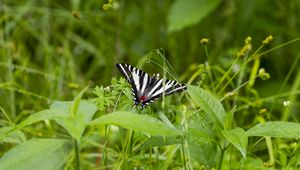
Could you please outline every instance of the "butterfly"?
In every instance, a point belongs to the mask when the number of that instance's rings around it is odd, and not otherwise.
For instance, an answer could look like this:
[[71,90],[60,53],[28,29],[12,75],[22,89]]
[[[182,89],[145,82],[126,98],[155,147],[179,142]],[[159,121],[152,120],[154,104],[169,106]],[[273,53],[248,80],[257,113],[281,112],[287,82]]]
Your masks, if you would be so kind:
[[119,63],[115,65],[117,68],[131,85],[133,87],[131,88],[134,98],[134,105],[139,105],[140,103],[142,107],[146,106],[156,100],[164,94],[165,95],[169,95],[174,93],[177,92],[183,91],[187,89],[186,85],[185,85],[174,80],[171,80],[159,79],[159,74],[155,74],[151,76],[145,72],[135,67],[128,64],[120,63]]

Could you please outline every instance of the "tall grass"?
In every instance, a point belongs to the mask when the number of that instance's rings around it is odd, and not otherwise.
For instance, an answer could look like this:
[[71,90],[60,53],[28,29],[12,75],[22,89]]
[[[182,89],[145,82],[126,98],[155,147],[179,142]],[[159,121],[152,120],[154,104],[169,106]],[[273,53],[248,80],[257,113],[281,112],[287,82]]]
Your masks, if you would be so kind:
[[[182,2],[179,7],[177,1],[97,1],[17,1],[5,0],[0,3],[0,168],[18,169],[22,168],[39,169],[43,165],[49,169],[183,169],[236,169],[299,168],[299,156],[298,141],[300,128],[298,122],[300,76],[299,71],[299,26],[297,8],[300,4],[296,1],[270,3],[266,1],[214,1],[215,6],[203,5],[209,12],[195,23],[172,32],[170,30],[171,15],[191,5],[195,1]],[[188,84],[187,92],[172,96],[165,97],[143,110],[138,107],[130,109],[133,103],[129,84],[119,76],[114,66],[117,62],[124,62],[134,65],[152,74],[159,73],[165,78],[174,79]]]

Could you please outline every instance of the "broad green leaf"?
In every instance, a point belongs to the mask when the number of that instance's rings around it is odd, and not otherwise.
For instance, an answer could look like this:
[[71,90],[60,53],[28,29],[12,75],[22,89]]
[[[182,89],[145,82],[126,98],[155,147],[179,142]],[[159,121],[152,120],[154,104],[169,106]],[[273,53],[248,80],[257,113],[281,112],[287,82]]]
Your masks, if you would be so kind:
[[[96,105],[92,104],[92,103],[85,100],[80,100],[79,107],[78,105],[77,113],[82,113],[84,116],[85,123],[86,122],[90,121],[95,113],[98,109]],[[61,110],[63,115],[64,114],[66,115],[70,114],[73,101],[54,101],[50,106],[51,111],[52,109],[57,110]]]
[[173,4],[169,12],[168,19],[168,32],[172,32],[180,30],[188,26],[190,26],[199,22],[212,11],[217,7],[220,2],[220,0],[176,0]]
[[248,136],[267,136],[271,137],[288,138],[300,138],[300,125],[299,123],[289,122],[274,121],[272,122],[268,122],[259,124],[253,127],[246,132]]
[[212,140],[207,134],[202,131],[196,129],[190,128],[189,128],[187,136],[188,150],[189,153],[192,159],[199,162],[200,164],[204,164],[206,166],[215,166],[216,164],[217,158],[219,154],[218,152],[216,143],[212,142]]
[[72,148],[68,140],[56,139],[31,139],[24,143],[18,145],[3,155],[3,156],[0,160],[0,169],[7,170],[41,170],[39,169],[47,170],[62,169],[65,163]]
[[188,117],[187,118],[188,129],[185,135],[187,140],[186,143],[187,147],[187,151],[192,159],[192,160],[204,165],[207,167],[215,166],[220,153],[220,150],[218,150],[216,142],[217,138],[216,128],[214,124],[212,123],[211,123],[210,119],[207,115],[203,114],[193,114],[192,112],[188,112],[187,115],[192,115]]
[[248,137],[244,130],[238,127],[237,128],[229,130],[225,130],[223,131],[223,135],[224,135],[226,139],[238,149],[244,158],[246,158],[247,147],[248,143]]
[[60,119],[64,117],[63,112],[59,111],[61,110],[57,110],[51,109],[53,110],[44,110],[33,114],[28,117],[19,124],[18,123],[17,128],[22,128],[22,127],[30,125],[36,123],[40,121],[56,119]]
[[86,123],[90,121],[98,109],[97,106],[85,100],[80,100],[79,105],[74,109],[73,107],[73,110],[77,110],[77,114],[71,114],[72,107],[74,102],[72,101],[56,101],[50,106],[51,110],[60,110],[65,116],[64,120],[60,119],[54,119],[58,122],[57,123],[64,127],[69,133],[72,137],[76,138],[77,141],[80,141],[80,139],[85,128]]
[[226,114],[224,109],[222,105],[218,99],[203,89],[199,87],[191,85],[188,85],[187,91],[188,93],[191,97],[195,104],[205,111],[215,122],[222,127],[224,127],[225,118]]
[[110,113],[102,116],[90,122],[90,125],[102,125],[111,124],[121,126],[125,128],[134,130],[139,131],[153,135],[164,136],[173,136],[180,135],[181,131],[177,129],[173,128],[170,127],[166,125],[159,120],[148,115],[131,113],[132,112],[113,112],[115,113]]
[[64,124],[66,129],[70,134],[73,137],[79,142],[84,131],[85,127],[84,115],[80,113],[79,113],[75,115],[70,115],[66,116],[64,120]]

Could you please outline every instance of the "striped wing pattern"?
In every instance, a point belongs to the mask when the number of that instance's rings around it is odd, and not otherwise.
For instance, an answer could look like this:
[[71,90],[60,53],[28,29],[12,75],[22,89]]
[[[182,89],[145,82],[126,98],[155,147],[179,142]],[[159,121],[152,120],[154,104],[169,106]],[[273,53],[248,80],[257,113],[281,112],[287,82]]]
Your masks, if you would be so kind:
[[145,72],[135,67],[128,64],[122,64],[124,63],[120,64],[116,64],[116,66],[126,79],[131,85],[132,87],[132,92],[134,97],[135,105],[141,104],[143,108],[143,106],[147,105],[162,96],[163,94],[168,95],[173,94],[173,93],[186,90],[187,88],[185,85],[173,80],[169,80],[159,79],[159,74],[158,74],[151,76]]

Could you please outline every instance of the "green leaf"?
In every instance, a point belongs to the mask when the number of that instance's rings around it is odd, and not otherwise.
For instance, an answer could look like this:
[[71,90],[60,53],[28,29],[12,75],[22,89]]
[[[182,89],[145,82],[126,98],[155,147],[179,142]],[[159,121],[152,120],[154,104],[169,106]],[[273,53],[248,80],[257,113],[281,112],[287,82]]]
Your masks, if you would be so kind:
[[248,141],[248,137],[244,130],[238,127],[237,128],[229,130],[224,130],[223,133],[224,137],[239,150],[243,157],[246,158],[247,149]]
[[193,161],[197,162],[197,163],[205,165],[207,168],[212,166],[215,167],[216,165],[217,159],[220,155],[220,149],[217,148],[217,143],[214,141],[217,141],[217,136],[216,132],[215,125],[210,122],[208,116],[204,114],[193,114],[193,112],[192,112],[185,114],[189,115],[186,120],[187,120],[188,128],[185,135],[187,140],[186,145],[187,151]]
[[271,137],[288,138],[300,138],[300,124],[298,123],[290,122],[274,121],[272,122],[268,122],[259,124],[253,127],[246,132],[248,136],[267,136]]
[[187,136],[188,147],[188,151],[192,159],[199,162],[201,164],[203,164],[207,166],[215,166],[216,164],[217,158],[219,155],[219,153],[217,149],[217,144],[212,142],[213,140],[203,131],[197,130],[199,129],[189,128]]
[[64,126],[66,129],[70,134],[73,137],[79,142],[83,133],[85,129],[85,126],[84,115],[80,113],[79,113],[75,115],[68,115],[64,120]]
[[74,99],[74,101],[71,108],[71,115],[73,115],[77,114],[78,108],[80,104],[81,100],[81,98],[84,93],[88,88],[88,86],[86,87],[82,90],[80,92]]
[[113,112],[115,113],[110,113],[100,117],[90,122],[90,125],[102,125],[111,124],[121,126],[125,128],[134,130],[139,131],[153,135],[164,136],[172,136],[181,135],[181,131],[177,129],[173,128],[170,127],[166,125],[159,120],[148,115],[131,113],[132,112]]
[[222,127],[224,127],[225,118],[226,114],[224,109],[222,105],[218,99],[203,89],[199,87],[191,85],[188,85],[187,91],[188,93],[191,97],[195,104],[205,111],[215,122]]
[[64,117],[63,112],[59,111],[61,110],[57,110],[51,109],[53,110],[46,110],[40,111],[31,115],[28,117],[23,121],[19,124],[18,123],[17,128],[22,128],[22,127],[30,125],[36,123],[40,121],[56,119],[60,119]]
[[39,170],[41,169],[46,170],[61,169],[66,161],[71,150],[71,146],[68,140],[56,139],[31,139],[24,143],[18,145],[3,155],[3,156],[0,160],[0,169],[13,170],[27,169],[34,170]]
[[[72,137],[73,137],[78,141],[80,141],[80,139],[85,129],[85,125],[90,121],[98,109],[97,106],[85,100],[80,100],[79,105],[74,109],[73,103],[75,102],[71,101],[56,101],[50,106],[51,110],[59,110],[66,117],[62,120],[63,119],[54,119],[58,122],[57,123],[64,127],[69,133]],[[76,111],[77,113],[75,114],[71,114],[71,110],[78,110]]]
[[178,31],[188,26],[190,26],[199,22],[212,11],[217,7],[220,2],[220,0],[178,0],[173,3],[168,16],[168,32],[171,32]]
[[[96,105],[88,101],[84,100],[80,100],[79,107],[78,105],[77,113],[81,113],[85,116],[84,117],[85,122],[87,122],[91,120],[95,113],[98,109]],[[66,115],[70,114],[72,105],[73,105],[73,101],[55,101],[50,105],[50,109],[53,110],[61,110],[63,115],[64,114]]]

